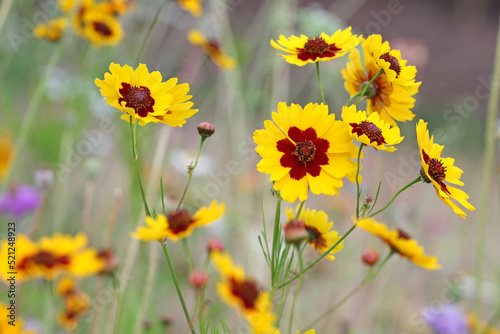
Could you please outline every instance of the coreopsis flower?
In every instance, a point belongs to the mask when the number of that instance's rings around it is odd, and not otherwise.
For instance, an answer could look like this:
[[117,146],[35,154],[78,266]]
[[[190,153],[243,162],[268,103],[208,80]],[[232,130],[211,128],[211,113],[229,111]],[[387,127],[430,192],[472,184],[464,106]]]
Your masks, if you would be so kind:
[[376,149],[386,150],[385,151],[393,152],[397,149],[393,146],[399,143],[404,139],[400,135],[400,130],[397,126],[393,127],[388,123],[381,119],[378,113],[373,113],[367,117],[366,111],[356,111],[356,105],[352,105],[348,107],[343,107],[342,114],[342,119],[350,127],[350,133],[353,137],[355,139],[368,146],[372,146]]
[[221,49],[217,41],[213,40],[209,40],[201,31],[194,29],[189,32],[187,37],[189,42],[194,45],[199,46],[207,55],[219,68],[224,69],[231,69],[235,67],[236,63],[235,59],[225,54]]
[[41,202],[41,196],[38,190],[28,185],[14,185],[5,190],[5,191],[0,198],[0,212],[8,215],[17,220],[21,219],[25,215],[36,210]]
[[363,218],[354,222],[360,228],[361,228],[383,240],[388,245],[390,249],[398,253],[402,257],[406,258],[415,264],[429,270],[439,269],[440,265],[437,263],[438,259],[433,256],[425,255],[423,247],[418,245],[417,241],[413,239],[405,232],[399,229],[390,229],[384,224],[376,221],[371,218]]
[[146,217],[146,222],[147,226],[142,226],[137,228],[136,232],[130,234],[132,237],[146,241],[151,241],[155,240],[159,241],[165,238],[169,239],[175,242],[181,239],[188,237],[196,228],[208,225],[222,216],[225,210],[225,204],[218,204],[217,201],[212,201],[208,207],[201,207],[193,216],[186,210],[182,210],[171,212],[168,216],[158,215],[156,219],[150,217]]
[[12,165],[15,159],[16,151],[15,145],[10,136],[4,135],[0,135],[0,181],[6,178],[10,171]]
[[288,54],[280,54],[288,63],[300,66],[303,66],[309,63],[314,63],[320,61],[327,61],[344,56],[351,50],[359,44],[361,36],[351,34],[351,26],[343,30],[339,30],[330,36],[323,32],[319,37],[313,38],[303,35],[299,37],[293,35],[287,38],[281,34],[277,42],[271,40],[271,46],[286,53]]
[[[310,330],[305,332],[304,334],[316,334],[315,330],[313,329]],[[279,330],[276,330],[274,334],[280,334]],[[301,334],[300,331],[297,331],[296,334]]]
[[415,82],[415,78],[417,70],[415,66],[406,66],[407,61],[402,59],[400,51],[391,49],[388,41],[382,42],[382,36],[378,34],[374,34],[369,36],[363,43],[363,47],[366,48],[365,54],[372,58],[383,71],[386,76],[388,81],[393,84],[401,87],[413,93],[420,86],[421,82]]
[[114,107],[125,113],[121,118],[125,120],[134,122],[138,121],[139,125],[144,125],[151,122],[155,123],[161,122],[171,126],[181,126],[185,123],[185,119],[190,117],[198,111],[197,109],[190,109],[194,103],[186,101],[192,97],[190,95],[186,95],[189,90],[188,83],[177,85],[178,78],[171,78],[166,82],[162,82],[162,75],[157,71],[149,73],[145,64],[140,64],[135,70],[131,67],[127,65],[121,66],[112,62],[109,67],[110,73],[105,73],[104,80],[96,79],[95,83],[100,89],[101,93],[109,105]]
[[201,3],[204,0],[177,0],[177,2],[182,9],[188,12],[195,17],[199,17],[203,14],[203,9]]
[[346,176],[355,183],[356,163],[351,160],[357,157],[358,149],[352,142],[348,126],[339,120],[335,120],[335,114],[328,114],[328,106],[310,103],[303,108],[293,103],[289,108],[284,102],[279,102],[278,111],[272,113],[273,123],[270,119],[264,122],[265,129],[255,131],[253,138],[257,145],[256,150],[262,159],[257,166],[258,171],[270,175],[270,180],[274,182],[274,189],[280,191],[280,195],[285,201],[294,202],[298,197],[301,202],[308,198],[308,188],[315,194],[335,195],[343,185],[342,178]]
[[24,325],[24,320],[18,316],[19,308],[16,312],[16,306],[12,304],[5,304],[0,301],[0,319],[3,319],[0,322],[0,333],[17,334],[37,334],[33,331],[27,331],[23,329]]
[[71,275],[77,277],[82,277],[98,273],[104,266],[103,261],[97,257],[97,251],[92,248],[86,247],[87,239],[84,234],[80,234],[73,237],[57,233],[50,237],[43,237],[36,243],[32,241],[25,235],[21,234],[16,237],[16,260],[15,267],[11,268],[7,262],[9,247],[8,240],[2,240],[0,247],[0,258],[5,259],[1,266],[2,270],[1,276],[5,282],[10,277],[7,273],[13,271],[17,272],[17,281],[23,281],[40,278],[51,280],[62,274]]
[[[418,87],[411,92],[397,85],[392,85],[384,73],[374,80],[367,89],[367,95],[364,96],[367,100],[367,114],[378,113],[381,119],[395,127],[397,121],[402,122],[412,120],[415,115],[410,111],[414,106],[415,100],[412,96],[418,92]],[[351,96],[353,96],[363,91],[367,84],[376,76],[380,69],[379,65],[375,61],[369,54],[365,39],[360,43],[363,47],[363,56],[364,62],[361,61],[360,53],[357,49],[353,49],[349,54],[349,60],[351,61],[346,64],[346,68],[341,71],[343,77],[345,81],[345,88]]]
[[[286,208],[286,214],[290,222],[297,221],[303,224],[308,234],[308,243],[315,249],[321,253],[325,253],[329,249],[336,243],[337,243],[341,237],[336,230],[332,230],[333,225],[333,221],[328,222],[328,216],[324,211],[318,210],[302,209],[297,219],[295,219],[296,215],[291,208]],[[330,252],[326,257],[330,260],[335,260],[335,256],[333,254],[343,249],[343,242],[341,242],[333,249]]]
[[475,313],[469,312],[468,311],[467,318],[467,322],[468,328],[471,333],[492,334],[500,334],[500,330],[491,327],[485,322],[478,318]]
[[129,10],[133,9],[136,7],[136,3],[132,0],[108,0],[110,1],[105,1],[99,2],[96,6],[99,10],[115,15],[122,15],[126,14]]
[[36,26],[34,32],[33,31],[34,36],[38,38],[42,38],[46,39],[50,41],[57,41],[61,39],[63,32],[67,25],[67,18],[63,17],[62,17],[48,21],[46,24],[40,24]]
[[429,326],[437,334],[467,334],[469,333],[466,315],[455,306],[450,304],[445,305],[437,308],[426,308],[422,315],[425,320]]
[[82,15],[81,24],[82,27],[81,32],[82,37],[89,39],[93,45],[97,47],[106,45],[111,46],[118,44],[124,36],[124,34],[122,26],[115,16],[111,14],[101,10],[90,9],[85,11],[86,12]]
[[465,184],[459,180],[463,171],[454,165],[454,159],[450,158],[441,158],[441,153],[444,146],[437,144],[433,142],[433,136],[429,138],[429,132],[427,128],[427,123],[420,119],[416,127],[417,137],[422,166],[421,174],[425,183],[432,183],[439,198],[446,204],[451,207],[453,211],[461,217],[465,219],[466,213],[450,199],[454,199],[467,209],[473,211],[476,209],[466,201],[470,197],[463,191],[457,188],[452,187],[444,183],[445,181],[454,184],[462,186]]
[[78,325],[78,320],[81,316],[84,313],[90,308],[90,300],[89,296],[77,288],[75,283],[72,279],[64,278],[59,281],[56,287],[57,293],[64,298],[64,311],[59,313],[57,319],[60,325],[66,329],[71,331],[76,329]]
[[266,334],[274,332],[273,324],[276,316],[272,313],[272,308],[269,293],[260,288],[254,280],[247,276],[243,268],[239,266],[235,266],[230,255],[225,253],[213,252],[211,255],[211,259],[214,265],[221,277],[221,281],[217,285],[217,291],[221,299],[230,306],[236,309],[237,313],[244,317],[250,325],[254,334]]

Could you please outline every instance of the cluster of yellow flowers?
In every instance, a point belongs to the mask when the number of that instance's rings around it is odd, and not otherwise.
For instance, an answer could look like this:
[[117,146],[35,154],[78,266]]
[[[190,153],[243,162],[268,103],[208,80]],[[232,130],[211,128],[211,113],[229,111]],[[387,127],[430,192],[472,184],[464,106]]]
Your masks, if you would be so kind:
[[66,277],[59,279],[56,287],[56,291],[58,295],[64,298],[64,311],[60,312],[58,316],[58,321],[65,329],[70,331],[75,330],[78,325],[78,318],[87,311],[90,305],[90,297],[79,289],[73,279]]

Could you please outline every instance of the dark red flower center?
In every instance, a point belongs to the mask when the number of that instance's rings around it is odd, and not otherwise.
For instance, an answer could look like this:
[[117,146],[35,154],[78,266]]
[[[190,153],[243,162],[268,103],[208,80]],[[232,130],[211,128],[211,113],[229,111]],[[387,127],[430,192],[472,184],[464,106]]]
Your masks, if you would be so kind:
[[410,240],[411,238],[409,234],[404,231],[400,229],[397,229],[398,233],[398,237],[399,239],[403,239]]
[[93,22],[93,26],[94,30],[100,34],[100,35],[108,37],[112,35],[112,31],[110,27],[106,24],[102,22]]
[[310,226],[306,226],[306,229],[309,234],[309,243],[314,244],[316,248],[326,247],[327,246],[325,238],[323,237],[321,233],[317,228]]
[[154,107],[155,102],[148,87],[142,86],[132,86],[128,83],[123,82],[122,87],[119,91],[122,97],[118,101],[119,103],[126,102],[126,107],[134,109],[136,114],[137,114],[141,117],[146,117],[150,113],[154,112],[153,105]]
[[363,133],[364,134],[370,139],[370,143],[375,142],[378,144],[376,145],[381,145],[386,143],[385,139],[382,134],[382,130],[375,125],[374,123],[366,121],[363,121],[359,124],[355,123],[351,123],[349,124],[353,127],[352,132],[352,133],[356,133],[360,137]]
[[334,57],[337,52],[342,50],[334,45],[336,44],[330,44],[326,42],[322,37],[318,37],[313,39],[308,39],[306,43],[304,44],[303,48],[297,48],[297,51],[299,51],[298,58],[303,61],[307,61],[308,59],[315,60],[318,58],[330,58]]
[[246,309],[254,309],[257,300],[259,296],[260,292],[255,282],[251,280],[247,279],[241,281],[235,280],[233,277],[230,281],[231,287],[231,293],[242,301]]
[[194,221],[194,220],[189,213],[185,210],[181,210],[170,214],[167,218],[169,229],[175,234],[177,234],[184,231],[188,229],[188,228]]
[[[451,194],[447,188],[446,184],[443,183],[446,177],[446,168],[441,161],[435,158],[430,158],[428,154],[422,149],[422,154],[424,163],[428,165],[428,173],[431,178],[440,185],[442,191],[447,192],[445,193]],[[432,181],[423,179],[428,183]]]
[[55,267],[58,265],[68,265],[70,262],[70,258],[65,255],[61,256],[57,256],[53,253],[48,251],[40,251],[33,256],[23,259],[18,266],[19,269],[24,269],[30,265],[34,265],[44,267],[50,269]]
[[397,59],[397,58],[391,55],[388,52],[383,54],[380,57],[380,59],[382,59],[391,64],[389,68],[395,71],[396,73],[396,77],[400,74],[401,68]]
[[326,139],[318,138],[316,130],[310,127],[305,130],[301,130],[294,126],[288,130],[288,138],[281,139],[277,143],[277,150],[284,153],[280,159],[281,166],[287,168],[291,168],[289,173],[291,178],[295,180],[300,180],[308,174],[316,178],[320,174],[321,170],[320,166],[328,164],[329,159],[326,153],[330,145]]

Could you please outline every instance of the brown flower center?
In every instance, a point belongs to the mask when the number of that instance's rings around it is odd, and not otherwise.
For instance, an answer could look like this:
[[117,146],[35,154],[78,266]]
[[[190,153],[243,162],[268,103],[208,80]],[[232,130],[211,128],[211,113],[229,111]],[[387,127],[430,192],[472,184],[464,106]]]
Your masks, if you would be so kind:
[[155,101],[151,95],[150,88],[143,86],[132,86],[128,83],[122,83],[122,87],[119,91],[122,97],[118,101],[119,103],[126,102],[126,107],[133,108],[137,114],[141,117],[146,117],[149,113],[154,112],[153,108]]
[[193,221],[194,221],[189,213],[185,210],[180,210],[180,211],[170,214],[167,219],[169,227],[170,230],[175,234],[177,234],[183,231],[187,230],[187,229]]
[[398,237],[399,239],[403,239],[410,240],[411,238],[409,234],[404,231],[400,229],[397,229],[398,233]]
[[395,71],[396,73],[396,77],[400,74],[401,68],[397,59],[397,58],[391,55],[387,52],[380,56],[380,59],[382,59],[391,64],[389,68]]
[[318,37],[314,39],[308,39],[308,40],[304,45],[303,49],[307,52],[313,54],[321,54],[326,51],[329,50],[329,45],[323,38],[319,37]]
[[251,280],[247,279],[242,281],[238,281],[232,278],[230,282],[231,284],[231,293],[242,301],[246,309],[251,309],[255,308],[255,304],[259,296],[259,290],[255,282]]
[[314,244],[316,248],[326,247],[326,241],[319,230],[317,228],[310,226],[306,226],[306,230],[308,231],[309,235],[309,243],[310,243]]
[[69,264],[70,260],[68,256],[56,256],[54,253],[46,251],[40,251],[31,257],[23,259],[19,265],[19,269],[23,269],[30,263],[35,265],[44,267],[50,269],[58,265],[58,264],[65,265]]
[[437,159],[433,158],[431,158],[428,163],[429,168],[428,172],[432,179],[437,182],[440,183],[444,181],[446,176],[446,167],[444,167],[441,161]]
[[291,154],[296,155],[301,162],[308,162],[314,159],[315,151],[315,145],[310,141],[301,141],[296,144],[296,148],[294,152]]
[[375,142],[379,145],[385,144],[386,142],[382,134],[382,131],[378,126],[371,122],[365,121],[363,121],[359,124],[355,123],[351,123],[349,124],[353,127],[352,132],[352,133],[356,133],[360,137],[363,133],[364,134],[370,139],[370,143]]
[[112,31],[108,25],[102,22],[93,22],[93,26],[94,30],[100,34],[100,35],[108,37],[112,35]]

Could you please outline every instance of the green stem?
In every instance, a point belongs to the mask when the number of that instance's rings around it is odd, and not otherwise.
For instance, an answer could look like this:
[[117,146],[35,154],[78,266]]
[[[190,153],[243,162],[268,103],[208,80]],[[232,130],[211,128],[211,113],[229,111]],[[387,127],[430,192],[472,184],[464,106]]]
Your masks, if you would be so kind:
[[[299,293],[300,293],[304,278],[305,277],[301,276],[298,284],[296,289],[294,293],[291,309],[290,313],[289,324],[288,333],[291,334],[292,331],[293,319],[296,303]],[[300,246],[296,246],[295,248],[298,254],[298,259],[301,272],[303,269],[303,265],[302,252],[300,248]]]
[[297,220],[300,215],[301,212],[304,206],[305,202],[305,200],[301,202],[297,211],[295,218]]
[[481,197],[480,206],[478,210],[479,214],[479,222],[478,235],[476,247],[476,256],[475,275],[476,279],[475,304],[475,314],[481,314],[482,292],[482,276],[486,242],[485,243],[486,236],[487,224],[490,220],[489,218],[493,213],[489,212],[489,204],[491,196],[490,191],[491,191],[493,168],[495,164],[495,131],[499,101],[500,85],[500,25],[497,36],[493,78],[491,84],[491,93],[488,105],[488,111],[486,123],[485,140],[485,156],[483,166],[482,192]]
[[169,253],[167,246],[166,241],[162,243],[161,243],[171,274],[175,287],[185,315],[187,321],[191,332],[193,334],[195,334],[195,331],[192,322],[190,318],[189,313],[187,308],[181,291],[177,280],[172,262]]
[[324,95],[321,79],[319,66],[319,62],[316,62],[316,69],[319,85],[320,90],[323,103],[324,104],[326,105],[326,101]]
[[364,146],[364,144],[362,143],[360,143],[359,150],[358,149],[357,164],[356,179],[357,195],[356,214],[356,218],[359,219],[359,205],[360,201],[361,193],[359,185],[359,181],[360,163],[360,159],[362,150]]
[[140,187],[142,197],[144,206],[144,209],[147,216],[151,216],[149,208],[147,204],[146,196],[145,193],[140,174],[138,164],[138,157],[135,132],[137,123],[134,124],[133,121],[132,116],[130,116],[130,126],[132,138],[132,153],[135,167]]
[[192,179],[193,173],[198,163],[199,158],[204,142],[208,137],[202,136],[201,135],[201,139],[199,149],[196,158],[195,162],[192,166],[188,166],[188,175],[189,173],[188,181],[185,188],[182,196],[180,200],[176,209],[176,213],[179,210],[184,199]]
[[136,57],[136,64],[138,64],[143,55],[145,50],[146,50],[146,45],[149,41],[150,36],[158,20],[160,14],[164,6],[165,6],[168,1],[164,1],[160,6],[156,12],[155,16],[151,22],[145,37],[144,36],[143,42]]
[[279,263],[279,259],[277,259],[278,253],[277,255],[278,249],[278,244],[280,241],[280,225],[281,203],[282,199],[278,196],[276,208],[273,235],[272,247],[271,264],[272,287],[276,282],[277,278],[277,267]]
[[187,238],[183,238],[182,241],[182,245],[183,243],[184,250],[188,259],[189,266],[191,273],[194,269],[194,264],[193,259],[191,253],[189,249],[189,244],[188,246]]
[[422,176],[419,175],[418,177],[405,186],[399,190],[387,204],[386,206],[372,214],[368,217],[372,217],[380,213],[389,207],[399,194],[416,183],[422,181]]
[[0,32],[1,32],[13,2],[13,0],[3,0],[0,9]]
[[362,98],[366,96],[366,92],[367,92],[369,87],[380,75],[384,73],[383,69],[380,69],[378,73],[365,85],[362,91],[349,98],[346,104],[346,106],[350,106],[353,100],[357,97],[358,97],[358,99],[355,104],[356,105],[360,102]]
[[[201,289],[199,304],[198,320],[199,324],[200,332],[201,334],[205,334],[205,330],[203,312],[204,309],[206,284],[205,283]],[[209,261],[209,257],[207,255],[206,257],[202,267],[202,271],[206,273]]]

